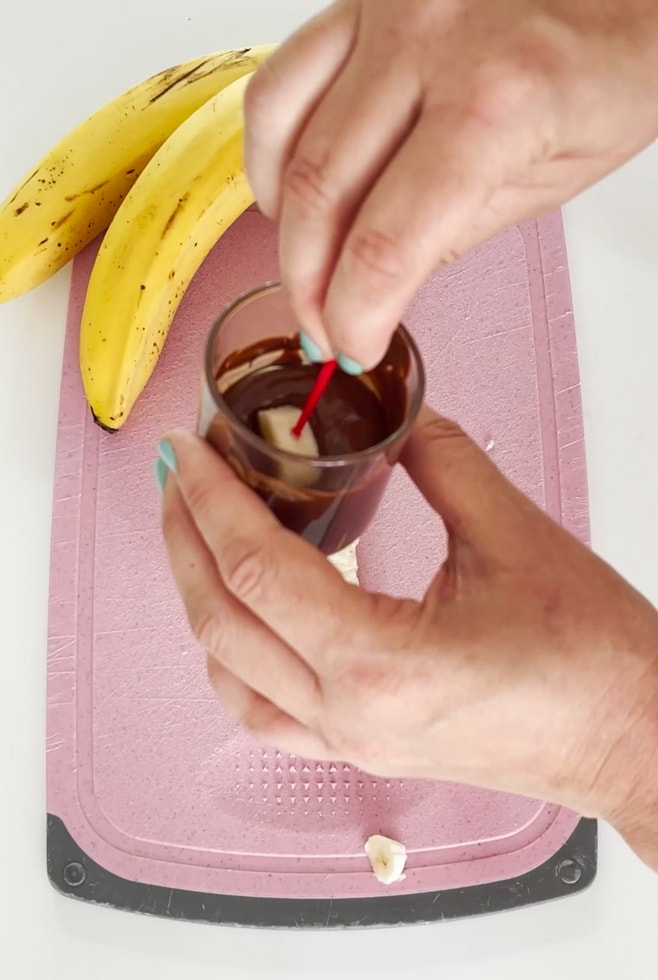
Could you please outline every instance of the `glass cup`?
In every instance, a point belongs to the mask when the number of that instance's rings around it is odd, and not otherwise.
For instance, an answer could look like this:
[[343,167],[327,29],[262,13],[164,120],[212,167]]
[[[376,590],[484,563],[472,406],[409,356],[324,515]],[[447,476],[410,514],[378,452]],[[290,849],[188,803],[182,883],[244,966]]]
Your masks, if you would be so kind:
[[[297,455],[272,446],[233,413],[223,395],[240,380],[274,368],[284,359],[294,357],[297,362],[308,363],[298,344],[298,327],[284,292],[278,283],[268,283],[239,297],[222,312],[212,328],[206,344],[198,431],[229,463],[244,482],[259,494],[280,522],[329,556],[354,542],[365,531],[373,517],[424,398],[425,378],[420,354],[404,326],[398,327],[385,358],[373,372],[364,373],[357,380],[375,392],[387,418],[389,435],[377,444],[359,451],[317,458]],[[246,349],[251,353],[246,361],[244,355]]]

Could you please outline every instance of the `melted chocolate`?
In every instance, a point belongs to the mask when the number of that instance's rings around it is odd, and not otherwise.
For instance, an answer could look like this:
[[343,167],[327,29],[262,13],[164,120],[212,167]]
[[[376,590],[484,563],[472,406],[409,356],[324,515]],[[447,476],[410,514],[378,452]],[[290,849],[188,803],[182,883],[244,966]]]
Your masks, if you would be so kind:
[[[405,416],[406,404],[405,380],[409,364],[407,348],[396,337],[385,361],[372,371],[359,377],[349,375],[339,369],[335,371],[311,418],[311,424],[321,456],[347,455],[374,447],[384,441],[400,427]],[[279,352],[275,361],[237,381],[221,395],[233,415],[260,436],[257,417],[260,410],[288,405],[302,409],[320,369],[320,365],[306,364],[297,343],[287,338],[276,338],[236,352],[223,363],[217,373],[218,381],[228,372],[257,360],[270,352]]]
[[[339,468],[317,471],[317,479],[310,485],[287,485],[280,472],[264,472],[264,460],[255,461],[253,452],[230,436],[218,414],[208,433],[209,440],[228,458],[245,480],[265,501],[280,521],[329,555],[355,540],[365,529],[373,517],[386,485],[394,458],[384,456],[347,474]],[[401,426],[407,410],[407,391],[405,382],[409,368],[409,353],[401,339],[396,336],[384,361],[373,371],[355,378],[337,369],[310,420],[321,456],[348,456],[381,444]],[[275,338],[234,353],[223,362],[216,373],[218,388],[231,414],[254,433],[260,435],[257,416],[260,410],[291,404],[301,410],[321,367],[307,363],[296,341],[288,338]],[[236,380],[226,383],[228,372],[235,373]],[[253,372],[240,375],[242,368],[249,369],[253,364]]]
[[[318,445],[320,456],[332,456],[345,455],[367,449],[385,440],[391,431],[383,406],[376,395],[360,381],[340,371],[336,371],[309,421]],[[225,402],[236,417],[253,431],[259,435],[258,414],[260,410],[289,405],[302,409],[317,377],[319,365],[284,364],[264,369],[237,382],[224,395]]]

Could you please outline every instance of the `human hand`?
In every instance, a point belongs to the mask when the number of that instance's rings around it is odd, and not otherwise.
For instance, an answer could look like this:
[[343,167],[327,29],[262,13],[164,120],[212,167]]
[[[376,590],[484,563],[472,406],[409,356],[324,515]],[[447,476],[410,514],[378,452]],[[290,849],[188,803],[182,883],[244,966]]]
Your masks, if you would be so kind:
[[280,220],[280,272],[300,324],[326,355],[338,351],[368,370],[380,360],[409,300],[434,268],[457,257],[503,227],[554,208],[617,167],[658,136],[658,6],[654,0],[376,0],[339,0],[285,43],[254,76],[246,96],[246,158],[249,177],[263,212]]
[[345,760],[375,774],[455,780],[550,799],[614,822],[640,853],[658,867],[658,786],[646,774],[658,771],[658,613],[622,579],[515,489],[480,449],[454,425],[426,410],[407,446],[404,464],[423,494],[442,517],[449,533],[449,554],[422,602],[398,600],[348,585],[318,551],[280,526],[265,506],[212,449],[192,434],[177,431],[169,437],[177,462],[175,477],[166,480],[164,499],[164,530],[174,575],[193,630],[208,655],[209,677],[225,708],[258,739],[300,756]]

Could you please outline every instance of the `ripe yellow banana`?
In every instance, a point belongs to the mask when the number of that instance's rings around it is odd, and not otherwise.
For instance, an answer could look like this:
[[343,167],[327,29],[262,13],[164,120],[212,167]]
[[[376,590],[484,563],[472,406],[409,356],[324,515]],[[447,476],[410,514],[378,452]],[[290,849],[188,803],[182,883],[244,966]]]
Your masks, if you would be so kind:
[[87,399],[96,420],[108,430],[120,429],[153,371],[180,300],[199,265],[222,234],[254,200],[243,166],[244,94],[250,75],[234,82],[195,112],[170,136],[143,171],[121,205],[104,238],[90,277],[81,323],[80,366]]
[[122,200],[155,152],[181,123],[213,96],[260,65],[274,49],[275,44],[219,53],[178,65],[148,79],[113,100],[70,132],[7,197],[0,207],[0,302],[8,301],[37,286],[59,270],[101,232],[107,228]]

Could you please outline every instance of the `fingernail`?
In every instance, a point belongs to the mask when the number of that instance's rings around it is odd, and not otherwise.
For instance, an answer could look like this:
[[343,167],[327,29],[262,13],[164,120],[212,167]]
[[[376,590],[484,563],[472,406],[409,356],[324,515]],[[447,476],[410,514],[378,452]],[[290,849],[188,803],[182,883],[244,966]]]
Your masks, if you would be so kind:
[[326,359],[319,347],[317,345],[304,331],[300,331],[299,334],[300,345],[302,349],[311,362],[324,362]]
[[156,482],[161,492],[163,492],[169,470],[168,468],[162,459],[158,458],[154,463],[154,473]]
[[360,364],[351,358],[341,354],[337,356],[338,363],[342,370],[351,375],[357,376],[364,372]]
[[176,472],[177,470],[177,463],[174,450],[171,444],[165,440],[161,440],[157,445],[157,451],[160,459],[169,471]]

